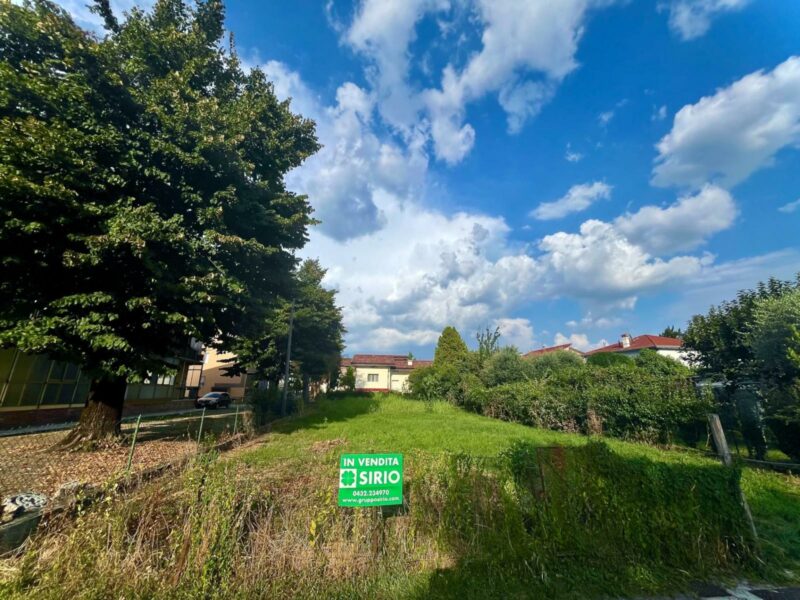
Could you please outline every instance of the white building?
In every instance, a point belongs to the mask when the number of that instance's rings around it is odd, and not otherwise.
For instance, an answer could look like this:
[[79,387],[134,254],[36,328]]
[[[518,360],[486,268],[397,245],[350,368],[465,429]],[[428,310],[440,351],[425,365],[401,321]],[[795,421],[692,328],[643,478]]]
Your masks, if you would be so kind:
[[355,387],[357,391],[386,392],[408,392],[408,377],[413,370],[422,367],[431,365],[433,361],[413,359],[403,355],[386,355],[356,354],[351,359],[343,358],[341,364],[341,371],[342,375],[346,373],[348,367],[352,367],[355,373]]
[[631,358],[635,358],[643,349],[653,349],[659,354],[673,359],[688,365],[686,358],[682,340],[675,338],[653,335],[641,335],[636,337],[632,337],[626,333],[621,335],[619,342],[587,352],[585,356],[590,356],[595,354],[611,352],[625,355]]

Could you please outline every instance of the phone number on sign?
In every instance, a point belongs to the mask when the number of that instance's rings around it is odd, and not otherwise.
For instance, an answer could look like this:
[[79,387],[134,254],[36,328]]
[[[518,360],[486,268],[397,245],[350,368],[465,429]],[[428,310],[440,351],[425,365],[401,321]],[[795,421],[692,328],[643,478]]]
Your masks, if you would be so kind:
[[366,497],[387,496],[391,495],[389,490],[356,490],[352,492],[352,497]]

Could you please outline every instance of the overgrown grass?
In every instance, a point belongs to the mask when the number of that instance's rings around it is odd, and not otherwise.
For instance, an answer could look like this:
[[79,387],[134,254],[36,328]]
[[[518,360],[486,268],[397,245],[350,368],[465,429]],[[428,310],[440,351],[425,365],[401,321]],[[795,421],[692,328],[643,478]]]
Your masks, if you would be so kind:
[[[501,598],[518,597],[577,598],[655,593],[683,588],[692,579],[751,577],[795,579],[800,568],[800,486],[796,478],[745,469],[742,481],[762,535],[759,550],[764,562],[754,559],[735,493],[737,474],[704,457],[612,440],[600,446],[581,436],[538,430],[471,414],[442,403],[423,403],[389,396],[344,398],[322,402],[310,414],[281,421],[258,447],[216,461],[205,459],[177,477],[151,484],[124,498],[111,494],[98,506],[42,534],[5,584],[0,584],[0,596],[20,597],[231,598],[271,597],[344,598]],[[335,492],[340,452],[404,452],[408,504],[399,510],[340,510],[336,505]],[[542,455],[541,445],[568,447]]]

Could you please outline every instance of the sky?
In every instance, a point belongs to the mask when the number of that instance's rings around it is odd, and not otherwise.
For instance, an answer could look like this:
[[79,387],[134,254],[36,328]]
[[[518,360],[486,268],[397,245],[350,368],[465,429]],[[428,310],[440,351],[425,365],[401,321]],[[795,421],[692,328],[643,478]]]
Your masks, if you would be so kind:
[[[296,112],[314,119],[323,149],[286,177],[290,189],[308,195],[319,221],[302,256],[316,258],[328,269],[325,284],[337,290],[348,332],[346,353],[408,353],[428,359],[443,328],[452,324],[473,347],[477,330],[500,327],[503,342],[524,350],[568,342],[583,350],[617,340],[621,333],[658,334],[667,326],[684,327],[691,317],[770,276],[789,279],[800,269],[800,1],[778,0],[295,0],[291,2],[228,0],[226,22],[247,68],[261,68]],[[93,29],[100,25],[81,0],[61,0],[80,24]],[[133,0],[111,1],[118,13],[130,8]]]

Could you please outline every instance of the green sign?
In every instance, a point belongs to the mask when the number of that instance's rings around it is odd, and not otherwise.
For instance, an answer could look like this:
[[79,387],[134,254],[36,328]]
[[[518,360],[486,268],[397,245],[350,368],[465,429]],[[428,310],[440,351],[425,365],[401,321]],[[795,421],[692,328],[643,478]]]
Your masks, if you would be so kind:
[[340,461],[338,505],[346,507],[361,507],[395,505],[402,504],[403,464],[403,456],[399,454],[346,454],[341,456]]

